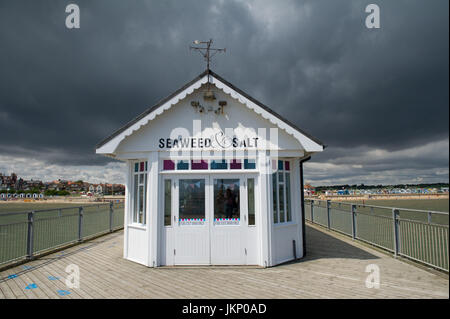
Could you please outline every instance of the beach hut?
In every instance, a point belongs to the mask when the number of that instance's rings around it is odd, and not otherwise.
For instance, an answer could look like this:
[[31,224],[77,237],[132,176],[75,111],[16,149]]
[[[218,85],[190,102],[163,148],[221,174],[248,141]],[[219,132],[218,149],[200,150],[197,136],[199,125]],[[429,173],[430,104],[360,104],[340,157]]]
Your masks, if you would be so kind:
[[126,165],[126,195],[124,233],[124,258],[151,267],[166,265],[257,265],[268,267],[304,256],[305,251],[303,201],[303,163],[315,153],[323,151],[324,147],[322,143],[221,77],[212,71],[207,70],[172,94],[144,112],[97,145],[96,153],[124,161]]

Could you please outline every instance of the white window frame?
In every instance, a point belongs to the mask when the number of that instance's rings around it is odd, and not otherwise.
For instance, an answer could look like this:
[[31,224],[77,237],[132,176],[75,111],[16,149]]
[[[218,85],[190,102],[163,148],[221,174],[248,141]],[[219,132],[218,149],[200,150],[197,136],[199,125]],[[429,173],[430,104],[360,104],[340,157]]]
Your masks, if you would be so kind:
[[[257,202],[257,192],[256,187],[257,181],[256,176],[248,175],[244,175],[244,182],[246,199],[247,211],[247,226],[250,227],[256,227],[257,211],[257,206],[256,208]],[[249,199],[248,188],[248,182],[251,178],[253,181],[253,205],[254,213],[253,211],[254,219],[254,224],[251,225],[249,224],[250,216],[248,208],[250,197]]]
[[[132,162],[131,169],[132,194],[131,198],[132,198],[131,212],[129,222],[130,225],[140,226],[142,227],[147,225],[147,212],[148,180],[148,161],[143,159],[144,160],[137,160]],[[142,185],[143,191],[142,205],[143,209],[142,214],[142,222],[139,221],[140,214],[139,209],[140,203],[139,194],[139,190]],[[144,170],[140,172],[140,163],[144,161]],[[143,183],[140,182],[140,176],[143,176]],[[136,163],[138,166],[138,170],[136,173],[135,168]],[[136,183],[137,178],[137,188],[135,187]]]
[[[276,206],[277,212],[276,210],[277,221],[274,220],[275,213],[273,210],[274,203],[272,203],[272,216],[274,225],[281,225],[294,223],[294,217],[292,213],[292,177],[291,170],[287,171],[285,168],[285,162],[288,161],[291,169],[292,165],[292,162],[288,160],[282,159],[276,159],[276,170],[272,174],[272,180],[275,176],[276,180],[275,184],[276,190]],[[279,186],[283,184],[283,196],[284,220],[282,223],[280,220],[281,215],[280,214],[280,209]],[[281,170],[278,169],[278,160],[283,161],[283,169]],[[289,173],[289,190],[287,190],[286,177]],[[290,201],[290,206],[287,205],[287,191],[289,191]],[[283,177],[283,181],[281,183],[279,180],[279,173],[282,173]],[[290,213],[291,220],[288,221],[288,208]],[[273,180],[272,181],[271,186],[274,187]],[[274,197],[272,200],[275,201]],[[272,193],[273,195],[273,188]]]
[[[162,223],[165,228],[171,228],[173,227],[175,222],[174,217],[174,207],[173,202],[174,204],[175,184],[175,179],[171,177],[165,177],[161,180],[163,180],[163,198],[162,202],[163,210],[163,221]],[[166,181],[170,181],[170,188],[171,196],[169,206],[170,204],[170,225],[165,225],[165,212],[166,208],[165,197],[165,185]]]

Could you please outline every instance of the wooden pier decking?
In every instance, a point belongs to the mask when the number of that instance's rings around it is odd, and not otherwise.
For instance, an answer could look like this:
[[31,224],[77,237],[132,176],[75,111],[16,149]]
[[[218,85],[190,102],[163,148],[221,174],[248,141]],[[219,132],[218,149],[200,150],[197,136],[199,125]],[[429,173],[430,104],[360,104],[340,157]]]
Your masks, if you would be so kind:
[[[0,273],[0,299],[7,298],[179,298],[373,298],[449,298],[449,281],[447,275],[429,271],[397,259],[340,235],[315,226],[307,225],[307,257],[298,261],[266,269],[253,267],[165,267],[153,269],[122,259],[123,231],[107,235],[7,270]],[[381,285],[379,289],[366,288],[365,281],[368,274],[365,270],[368,264],[377,264],[380,270]],[[80,288],[66,288],[65,279],[69,274],[64,271],[69,264],[77,264],[80,270]]]

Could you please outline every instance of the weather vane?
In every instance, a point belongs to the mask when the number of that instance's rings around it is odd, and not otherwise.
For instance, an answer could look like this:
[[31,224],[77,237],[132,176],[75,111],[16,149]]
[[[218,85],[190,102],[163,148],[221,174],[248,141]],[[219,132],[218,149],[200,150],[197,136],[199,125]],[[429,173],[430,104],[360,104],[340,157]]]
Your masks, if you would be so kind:
[[226,52],[226,48],[213,48],[211,47],[213,40],[211,39],[208,41],[203,41],[195,40],[193,43],[196,45],[206,45],[206,47],[202,47],[190,46],[191,51],[193,49],[199,52],[205,59],[207,63],[207,70],[209,70],[210,62],[211,58],[219,52]]

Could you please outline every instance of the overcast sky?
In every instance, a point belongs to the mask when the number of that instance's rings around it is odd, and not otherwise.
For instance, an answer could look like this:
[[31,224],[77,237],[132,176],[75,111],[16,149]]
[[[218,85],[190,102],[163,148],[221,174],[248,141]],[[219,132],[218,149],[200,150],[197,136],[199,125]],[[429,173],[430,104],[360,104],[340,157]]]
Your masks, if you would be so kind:
[[[211,69],[328,145],[324,152],[315,156],[305,166],[306,180],[314,185],[353,183],[376,184],[434,182],[448,182],[449,178],[449,4],[448,0],[396,1],[310,1],[228,0],[224,1],[136,0],[54,1],[0,0],[0,172],[8,174],[13,171],[25,178],[48,180],[60,178],[98,182],[124,182],[124,164],[95,154],[95,145],[130,120],[204,71],[205,65],[200,56],[188,48],[192,40],[213,38],[215,45],[227,48],[227,52],[214,59]],[[70,3],[78,4],[81,11],[81,29],[67,29],[65,7]],[[380,29],[367,29],[365,8],[370,2],[380,6],[381,24]]]

